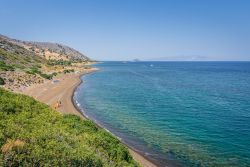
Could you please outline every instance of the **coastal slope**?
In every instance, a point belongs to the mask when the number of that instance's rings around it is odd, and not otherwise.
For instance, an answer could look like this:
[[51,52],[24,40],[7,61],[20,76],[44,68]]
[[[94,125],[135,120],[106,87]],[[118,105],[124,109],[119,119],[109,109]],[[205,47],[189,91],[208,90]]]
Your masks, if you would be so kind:
[[45,81],[53,79],[56,76],[65,73],[78,73],[86,69],[90,68],[88,64],[93,61],[89,59],[89,58],[77,51],[67,46],[61,45],[54,43],[27,42],[13,39],[0,35],[0,79],[4,88],[12,91],[21,92],[28,87],[32,85],[44,83]]
[[[64,114],[72,114],[77,115],[83,119],[87,119],[86,118],[77,108],[73,103],[72,98],[75,89],[81,82],[81,81],[80,77],[85,74],[97,71],[99,69],[92,68],[80,74],[64,74],[66,75],[56,77],[56,83],[52,82],[48,82],[34,86],[30,87],[23,92],[25,94],[33,97],[39,101],[43,102],[53,107],[53,106],[57,101],[61,101],[63,103],[62,104],[57,110]],[[141,165],[145,167],[156,167],[156,165],[132,149],[128,148],[130,149],[128,149],[133,158]]]
[[127,148],[114,137],[105,131],[97,127],[94,123],[89,120],[84,120],[79,117],[74,115],[64,114],[57,112],[46,105],[37,101],[30,97],[23,95],[12,93],[4,90],[0,88],[0,139],[0,144],[1,148],[0,153],[0,166],[90,166],[95,167],[108,166],[138,166],[129,153]]
[[[156,166],[136,152],[128,148],[115,137],[101,128],[97,126],[87,119],[83,115],[74,104],[72,97],[75,89],[81,82],[80,77],[84,74],[98,70],[90,66],[94,61],[77,51],[67,46],[55,43],[33,42],[29,42],[13,39],[0,35],[0,128],[0,166],[19,166],[42,165],[69,166],[138,166],[134,159],[142,165],[146,167],[152,167]],[[10,92],[21,93],[21,94],[15,94]],[[21,95],[26,93],[27,96]]]

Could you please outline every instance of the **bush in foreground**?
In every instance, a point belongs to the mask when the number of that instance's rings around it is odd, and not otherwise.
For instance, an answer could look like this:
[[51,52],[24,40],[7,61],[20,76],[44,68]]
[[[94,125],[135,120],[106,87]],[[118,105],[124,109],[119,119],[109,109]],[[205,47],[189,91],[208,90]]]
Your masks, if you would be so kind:
[[48,106],[37,101],[30,97],[23,95],[11,93],[0,88],[0,166],[85,166],[89,167],[110,166],[138,166],[129,153],[126,147],[110,134],[99,128],[92,122],[88,120],[81,120],[78,116],[70,115],[63,115],[53,110]]

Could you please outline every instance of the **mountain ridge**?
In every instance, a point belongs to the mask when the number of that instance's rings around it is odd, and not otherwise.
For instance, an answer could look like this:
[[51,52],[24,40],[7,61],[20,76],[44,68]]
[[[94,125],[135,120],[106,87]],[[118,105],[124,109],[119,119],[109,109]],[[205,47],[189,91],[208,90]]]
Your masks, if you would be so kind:
[[63,44],[51,42],[44,42],[30,41],[26,41],[10,38],[6,36],[0,34],[0,38],[1,40],[5,40],[19,46],[23,47],[28,50],[32,51],[39,55],[44,57],[47,59],[51,59],[60,60],[58,59],[67,60],[73,60],[90,61],[91,59],[85,55],[78,51],[73,48]]

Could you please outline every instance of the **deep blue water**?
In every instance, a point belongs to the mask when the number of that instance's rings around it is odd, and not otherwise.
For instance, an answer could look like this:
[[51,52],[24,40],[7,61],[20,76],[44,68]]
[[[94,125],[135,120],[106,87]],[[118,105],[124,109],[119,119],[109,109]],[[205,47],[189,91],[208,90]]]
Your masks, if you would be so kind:
[[186,166],[250,166],[250,62],[126,62],[106,62],[95,65],[101,70],[98,72],[83,76],[84,84],[80,85],[75,96],[75,98],[84,110],[85,114],[110,131],[119,137],[126,143],[162,165],[171,164]]

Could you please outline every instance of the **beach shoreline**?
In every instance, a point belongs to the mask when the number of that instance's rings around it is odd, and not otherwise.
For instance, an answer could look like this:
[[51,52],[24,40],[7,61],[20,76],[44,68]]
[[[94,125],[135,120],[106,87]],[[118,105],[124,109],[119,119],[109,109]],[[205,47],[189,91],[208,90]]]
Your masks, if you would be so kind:
[[[56,102],[60,101],[63,105],[56,109],[57,110],[63,114],[72,114],[80,116],[83,119],[89,119],[82,111],[77,105],[75,100],[74,99],[74,95],[77,89],[83,82],[84,81],[80,78],[84,75],[92,73],[98,71],[98,69],[96,68],[90,68],[92,69],[84,70],[83,72],[76,74],[64,74],[56,78],[52,81],[50,81],[40,84],[31,86],[19,93],[22,93],[31,96],[37,100],[47,104],[48,105],[52,107]],[[134,159],[136,161],[141,165],[145,167],[156,167],[158,166],[146,157],[132,148],[132,147],[121,141],[128,148],[131,155]],[[96,123],[95,124],[100,128],[104,128]],[[54,80],[58,81],[58,83],[54,83]]]
[[[131,147],[125,143],[120,140],[128,149],[131,155],[134,159],[136,161],[141,165],[144,167],[157,167],[157,165],[152,162],[146,157],[136,151]],[[85,119],[90,119],[82,112],[82,108],[81,110],[77,105],[75,100],[74,99],[74,94],[78,88],[83,82],[84,81],[80,78],[83,76],[87,74],[88,74],[98,71],[97,69],[96,71],[95,71],[88,73],[83,74],[79,76],[79,80],[80,80],[79,84],[75,87],[73,92],[72,93],[71,99],[72,103],[76,109],[81,114],[82,114]],[[95,123],[98,127],[106,130],[105,128],[101,126],[96,123]],[[114,135],[115,134],[111,134],[113,135],[116,137],[118,137]]]

